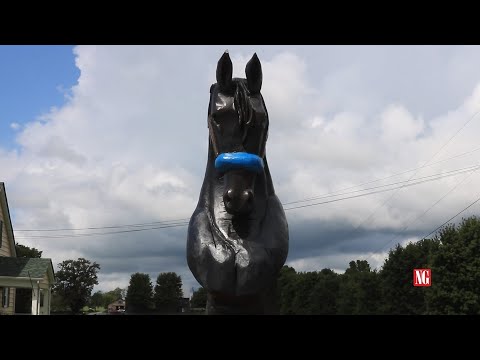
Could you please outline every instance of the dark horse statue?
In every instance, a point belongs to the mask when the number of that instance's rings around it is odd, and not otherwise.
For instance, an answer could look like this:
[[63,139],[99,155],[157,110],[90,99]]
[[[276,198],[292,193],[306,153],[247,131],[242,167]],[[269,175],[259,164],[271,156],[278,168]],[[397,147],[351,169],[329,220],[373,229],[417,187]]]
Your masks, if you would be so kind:
[[216,83],[211,86],[208,110],[209,145],[207,166],[198,204],[189,222],[187,246],[187,263],[197,281],[207,290],[207,314],[277,314],[276,295],[276,283],[279,272],[286,260],[288,252],[288,226],[283,208],[275,193],[265,152],[269,123],[268,113],[261,93],[262,79],[261,63],[255,53],[246,66],[246,78],[232,78],[232,62],[226,51],[217,63]]

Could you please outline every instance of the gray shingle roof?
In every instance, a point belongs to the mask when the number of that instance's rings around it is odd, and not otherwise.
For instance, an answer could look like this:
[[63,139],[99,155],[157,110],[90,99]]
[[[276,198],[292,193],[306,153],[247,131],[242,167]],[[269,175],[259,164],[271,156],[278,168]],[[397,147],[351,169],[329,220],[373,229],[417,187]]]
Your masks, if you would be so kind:
[[20,277],[43,278],[47,273],[48,269],[51,265],[53,272],[53,267],[50,259],[46,258],[27,258],[5,257],[0,257],[0,276]]

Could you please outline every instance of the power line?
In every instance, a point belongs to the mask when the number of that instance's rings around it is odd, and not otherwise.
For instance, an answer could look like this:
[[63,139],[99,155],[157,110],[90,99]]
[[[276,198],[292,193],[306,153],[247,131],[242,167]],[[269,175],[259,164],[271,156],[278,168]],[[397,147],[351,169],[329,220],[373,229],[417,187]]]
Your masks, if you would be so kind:
[[465,208],[452,217],[446,221],[441,225],[435,229],[425,236],[422,237],[422,240],[426,239],[427,237],[431,235],[437,231],[452,220],[468,209],[479,201],[480,201],[480,197],[478,197],[478,198]]
[[[97,233],[54,235],[35,235],[17,236],[16,238],[20,239],[43,238],[55,238],[78,237],[115,234],[134,232],[167,228],[179,227],[188,225],[188,220],[183,222],[179,222],[156,227],[126,230],[120,231],[113,231]],[[316,203],[297,206],[295,207],[286,208],[285,211],[331,203],[351,199],[370,195],[394,190],[399,187],[394,187],[392,188],[373,191],[362,194],[347,196],[342,198],[334,199]],[[417,181],[403,186],[412,186],[428,182],[433,181],[452,176],[455,176],[466,171],[467,170],[461,169],[461,171],[457,170],[457,172],[452,174],[452,173],[441,175],[435,175],[438,177]],[[480,168],[480,165],[473,168],[476,169]],[[468,171],[472,171],[472,168],[468,168]]]
[[[476,111],[470,118],[470,119],[465,122],[448,140],[426,163],[415,172],[409,180],[421,169],[425,167],[430,161],[434,159],[437,154],[442,150],[457,136],[459,132],[465,128],[467,124],[471,122],[475,117],[476,115],[480,113],[480,110]],[[378,210],[380,208],[384,206],[400,189],[397,190],[383,202],[380,206],[376,208],[374,212],[369,215],[366,220],[370,219]],[[440,201],[451,192],[449,190],[442,198],[426,211],[427,212]],[[355,231],[366,221],[364,220],[353,230]],[[393,241],[395,238],[384,245],[380,250]],[[401,231],[403,233],[408,227]],[[459,184],[458,184],[453,188],[455,189]],[[368,258],[370,259],[374,253]],[[462,212],[466,210],[465,208]],[[425,213],[421,215],[422,217]],[[435,232],[438,228],[437,229],[432,232]],[[459,215],[457,214],[455,217]],[[432,233],[429,234],[428,236]]]
[[[334,196],[338,196],[343,195],[360,192],[374,189],[396,185],[404,183],[407,183],[411,180],[404,180],[397,182],[383,185],[362,189],[341,193],[332,193],[321,196],[314,197],[306,199],[283,203],[284,206],[292,204],[306,202]],[[476,165],[470,167],[452,170],[446,172],[429,175],[423,177],[415,178],[415,180],[418,180],[433,177],[439,176],[443,174],[468,172],[472,170],[479,169],[480,165]]]
[[[349,190],[358,187],[385,180],[394,177],[418,170],[423,167],[418,167],[413,169],[407,170],[401,172],[395,173],[386,177],[373,180],[362,183],[344,188],[338,190],[334,192],[328,193],[322,195],[318,195],[313,197],[295,201],[285,203],[282,205],[287,205],[300,202],[304,202],[312,200],[316,200],[322,198],[327,195],[334,194],[345,190]],[[455,155],[451,157],[437,161],[427,165],[424,165],[423,168],[430,167],[443,162],[463,156],[473,153],[480,150],[480,147],[470,151]]]
[[432,157],[428,162],[429,162],[444,148],[449,144],[451,140],[457,136],[459,132],[465,128],[467,124],[471,122],[474,118],[476,115],[480,113],[480,110],[478,110],[478,111],[474,113],[470,119],[464,123],[460,129],[453,135],[449,139]]
[[438,200],[435,202],[421,214],[412,222],[406,221],[407,225],[402,229],[400,233],[395,236],[381,247],[377,250],[372,253],[367,259],[367,261],[371,259],[374,255],[382,250],[388,245],[401,236],[411,225],[412,224],[416,222],[424,216],[434,207],[439,203],[452,192],[461,184],[467,180],[468,178],[474,174],[476,170],[474,170],[471,172],[465,177],[446,193]]
[[[458,175],[458,173],[454,173],[456,174],[451,174],[443,176],[439,176],[435,178],[414,182],[410,182],[410,183],[395,187],[389,189],[385,189],[373,191],[367,193],[349,196],[337,199],[330,200],[309,204],[296,206],[294,207],[286,208],[285,211],[296,209],[309,207],[324,204],[345,200],[350,199],[356,198],[379,193],[386,192],[399,189],[399,188],[408,187],[432,181],[441,179],[447,177]],[[480,166],[476,168],[478,169],[480,167]]]
[[[436,228],[428,234],[422,237],[420,241],[425,239],[440,229],[445,225],[462,213],[479,201],[480,201],[480,197],[473,202],[465,208],[446,221],[441,225]],[[375,253],[376,254],[379,250],[380,251],[387,245],[393,241],[396,237],[395,238],[391,240],[380,248],[380,249],[370,255],[367,259],[367,261],[371,259]],[[433,207],[434,206],[444,198],[448,193],[443,197],[432,206]],[[421,218],[425,213],[420,216]],[[406,230],[405,228],[402,232]],[[429,209],[427,211],[431,209],[429,207]]]
[[47,229],[15,229],[15,231],[30,232],[43,232],[66,231],[70,231],[91,230],[108,229],[128,227],[139,227],[155,225],[160,224],[166,224],[174,222],[189,221],[189,218],[185,218],[181,219],[177,219],[160,221],[154,222],[144,223],[130,224],[120,225],[116,225],[97,227],[73,228],[69,228]]
[[[152,222],[119,225],[101,226],[95,227],[73,228],[38,229],[15,229],[15,231],[22,232],[45,232],[68,231],[96,230],[107,229],[112,229],[130,227],[140,227],[156,225],[160,225],[191,220],[189,218],[183,218],[179,219],[175,219]],[[297,203],[306,202],[319,199],[351,194],[386,187],[409,182],[406,180],[363,189],[347,192],[340,193],[339,191],[325,194],[321,196],[314,197],[290,202],[282,203],[283,206],[286,206]],[[480,167],[480,165],[472,166],[448,171],[417,178],[414,180],[427,179],[425,178],[437,177],[433,181],[443,177],[450,176],[446,174],[456,175]]]
[[99,235],[104,235],[115,234],[135,232],[143,231],[160,229],[178,227],[184,226],[188,225],[188,221],[183,223],[180,223],[168,225],[149,228],[136,229],[116,231],[96,233],[75,234],[59,235],[33,235],[17,237],[16,238],[26,239],[37,238],[45,238],[52,239],[56,238],[77,237],[81,237]]
[[363,220],[353,229],[352,234],[359,230],[361,226],[365,224],[368,221],[376,214],[378,210],[382,208],[402,189],[407,186],[407,185],[418,172],[420,170],[427,166],[427,164],[431,162],[453,139],[457,136],[459,132],[465,128],[467,124],[471,122],[480,111],[479,110],[473,114],[460,128],[460,129],[455,132],[447,141],[447,142],[442,145],[439,150],[434,153],[433,156],[414,172],[411,177],[407,180],[406,184],[396,189],[394,193],[393,193],[387,198],[378,206]]
[[[336,191],[304,199],[283,203],[284,206],[296,203],[305,202],[313,200],[317,200],[326,197],[337,195],[342,195],[347,193],[338,194],[342,191],[348,190],[365,185],[377,182],[401,175],[417,170],[423,167],[428,167],[433,166],[439,163],[474,153],[480,149],[480,146],[474,149],[463,153],[457,154],[448,158],[437,161],[433,163],[412,169],[396,173],[383,178],[380,178],[365,182],[355,185],[340,189]],[[41,229],[15,229],[15,231],[28,232],[45,232],[62,231],[93,230],[113,228],[132,227],[138,227],[182,221],[188,221],[190,218],[184,218],[180,219],[175,219],[160,221],[145,223],[141,223],[118,225],[114,225],[97,227],[75,228]]]

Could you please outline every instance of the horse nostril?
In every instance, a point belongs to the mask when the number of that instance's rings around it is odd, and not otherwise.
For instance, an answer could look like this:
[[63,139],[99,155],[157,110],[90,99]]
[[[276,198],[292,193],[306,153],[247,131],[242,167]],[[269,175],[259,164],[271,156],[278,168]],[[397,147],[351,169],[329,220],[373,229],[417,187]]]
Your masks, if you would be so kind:
[[252,202],[254,197],[253,192],[252,190],[246,190],[242,192],[242,198],[245,203],[250,203]]
[[247,211],[252,208],[254,195],[252,190],[249,189],[237,192],[232,189],[228,189],[230,190],[225,191],[223,195],[223,199],[225,207],[228,212],[242,212]]
[[229,190],[225,192],[223,196],[225,204],[226,203],[230,201],[233,200],[233,191],[234,190],[230,189]]

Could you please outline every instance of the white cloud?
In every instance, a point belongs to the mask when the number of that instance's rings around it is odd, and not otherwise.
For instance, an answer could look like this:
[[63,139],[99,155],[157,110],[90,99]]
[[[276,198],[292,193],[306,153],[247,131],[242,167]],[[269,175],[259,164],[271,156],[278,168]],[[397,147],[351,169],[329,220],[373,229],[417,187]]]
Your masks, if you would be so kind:
[[[11,209],[15,209],[14,224],[15,229],[76,228],[139,223],[189,218],[197,203],[207,158],[207,138],[206,113],[209,85],[215,81],[215,65],[226,46],[205,47],[195,46],[80,46],[75,48],[76,64],[82,72],[65,105],[35,119],[16,131],[19,149],[8,152],[0,150],[0,166],[7,189]],[[267,147],[267,156],[278,196],[284,202],[320,195],[413,168],[479,147],[480,115],[475,116],[453,140],[449,140],[480,108],[480,72],[471,59],[480,59],[480,47],[235,47],[230,47],[235,76],[244,76],[245,64],[257,50],[264,71],[262,92],[270,115],[270,132]],[[17,242],[44,250],[44,256],[52,258],[55,264],[68,258],[84,256],[102,264],[100,289],[127,286],[131,272],[138,271],[152,274],[173,269],[183,274],[185,291],[197,285],[186,266],[185,257],[186,227],[68,239],[26,238],[27,233],[16,232]],[[384,193],[286,212],[291,224],[305,220],[329,221],[366,229],[401,230],[468,175],[464,174],[402,189],[389,199],[392,193]],[[427,233],[474,200],[480,179],[477,171],[409,229]],[[365,186],[377,186],[464,167],[477,163],[477,152],[400,176]],[[349,254],[340,252],[313,260],[296,258],[288,259],[298,270],[312,268],[316,262],[321,267],[344,268],[364,250]],[[291,248],[299,247],[303,240],[291,232]],[[143,254],[132,256],[135,247],[155,255],[152,259]],[[374,255],[375,267],[383,260]]]
[[19,123],[13,122],[10,124],[10,128],[14,130],[19,130],[21,126]]
[[396,144],[415,140],[418,135],[420,135],[423,129],[423,121],[420,119],[414,119],[412,116],[403,106],[391,105],[380,115],[383,135],[386,145],[393,143]]

